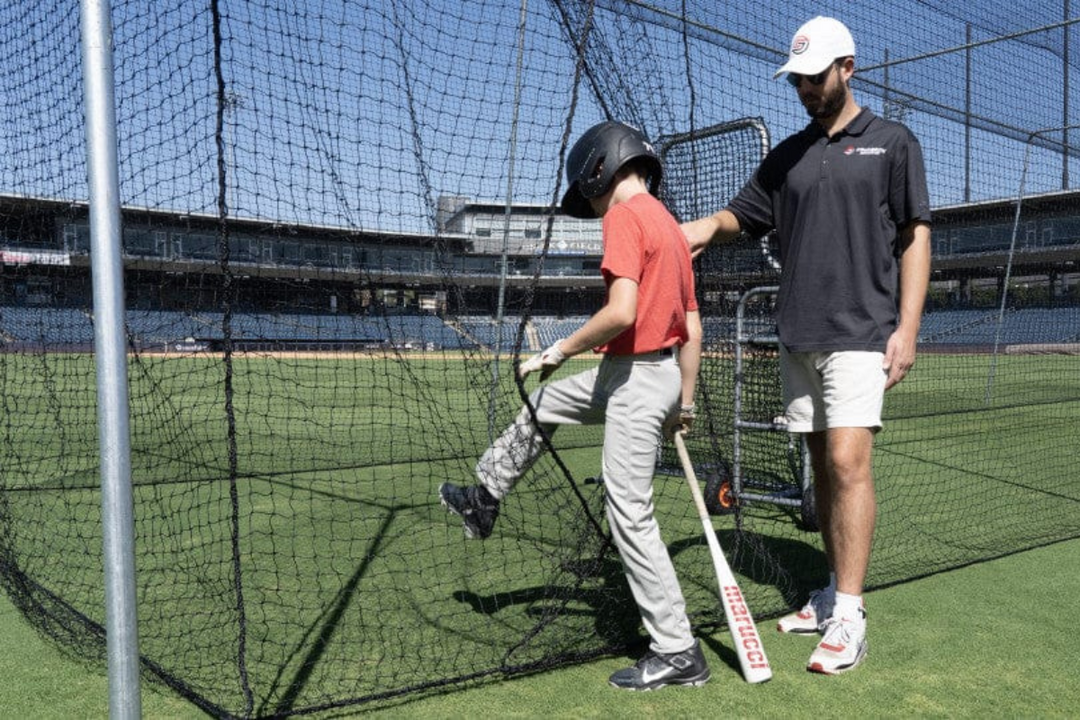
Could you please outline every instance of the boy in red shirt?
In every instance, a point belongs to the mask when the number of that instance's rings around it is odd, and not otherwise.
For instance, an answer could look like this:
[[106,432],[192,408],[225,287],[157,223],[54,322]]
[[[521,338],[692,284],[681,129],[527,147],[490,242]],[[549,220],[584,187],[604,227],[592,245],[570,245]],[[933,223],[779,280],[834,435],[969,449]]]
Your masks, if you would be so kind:
[[568,190],[562,200],[562,209],[572,217],[602,217],[604,252],[601,268],[607,288],[606,304],[580,328],[518,367],[521,378],[538,370],[543,382],[569,357],[594,349],[605,356],[596,368],[541,386],[529,396],[539,428],[527,407],[482,456],[475,469],[481,484],[463,488],[445,482],[439,489],[442,504],[463,519],[468,537],[488,538],[498,514],[499,503],[544,450],[543,433],[552,434],[560,424],[605,424],[602,466],[608,522],[644,625],[651,637],[650,651],[634,665],[611,675],[611,685],[629,690],[651,690],[673,684],[702,685],[711,676],[698,641],[693,637],[680,586],[653,512],[652,481],[661,434],[692,423],[702,335],[688,244],[678,223],[655,196],[662,174],[660,159],[641,132],[619,122],[605,122],[588,129],[573,147],[567,159]]

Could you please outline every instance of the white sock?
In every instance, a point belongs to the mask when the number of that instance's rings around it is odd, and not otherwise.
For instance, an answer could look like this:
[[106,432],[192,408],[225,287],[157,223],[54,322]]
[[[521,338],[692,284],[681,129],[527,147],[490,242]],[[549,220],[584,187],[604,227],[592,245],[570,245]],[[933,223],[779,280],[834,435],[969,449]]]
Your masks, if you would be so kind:
[[860,616],[859,611],[862,606],[862,597],[858,595],[852,595],[839,592],[835,593],[834,617],[841,618],[856,618]]

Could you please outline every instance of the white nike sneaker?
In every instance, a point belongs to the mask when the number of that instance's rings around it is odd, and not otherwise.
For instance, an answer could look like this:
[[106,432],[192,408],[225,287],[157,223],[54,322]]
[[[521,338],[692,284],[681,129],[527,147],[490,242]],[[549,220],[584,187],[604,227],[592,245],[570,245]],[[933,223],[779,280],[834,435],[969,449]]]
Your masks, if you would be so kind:
[[853,669],[859,665],[866,656],[868,647],[866,636],[866,614],[864,608],[859,608],[857,616],[852,618],[830,617],[825,623],[825,630],[821,640],[811,655],[807,667],[812,672],[834,675]]
[[777,627],[779,632],[797,634],[823,633],[825,621],[832,616],[835,599],[835,592],[827,588],[811,591],[808,602],[799,611],[786,615],[779,620]]

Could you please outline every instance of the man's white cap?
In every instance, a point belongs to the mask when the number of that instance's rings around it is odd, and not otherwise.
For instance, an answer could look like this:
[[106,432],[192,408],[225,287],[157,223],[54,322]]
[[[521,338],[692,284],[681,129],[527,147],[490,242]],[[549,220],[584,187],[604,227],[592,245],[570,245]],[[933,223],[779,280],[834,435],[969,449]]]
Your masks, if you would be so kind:
[[785,73],[796,73],[802,75],[814,75],[827,69],[836,58],[855,56],[855,45],[851,34],[844,24],[833,18],[818,16],[802,25],[795,33],[792,39],[787,63],[774,73],[774,79]]

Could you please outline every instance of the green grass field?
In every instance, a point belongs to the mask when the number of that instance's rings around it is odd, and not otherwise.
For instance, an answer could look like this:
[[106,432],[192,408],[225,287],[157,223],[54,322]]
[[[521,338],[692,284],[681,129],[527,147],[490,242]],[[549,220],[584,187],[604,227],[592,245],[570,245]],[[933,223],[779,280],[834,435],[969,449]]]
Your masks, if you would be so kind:
[[[795,718],[887,717],[892,718],[1072,718],[1080,705],[1080,689],[1074,673],[1080,659],[1070,610],[1080,592],[1080,540],[1073,540],[878,590],[868,594],[871,651],[863,668],[835,679],[811,674],[802,670],[813,640],[779,636],[768,621],[760,625],[776,676],[763,686],[742,683],[724,630],[705,636],[705,648],[714,674],[708,685],[697,689],[671,688],[648,694],[627,693],[607,687],[606,676],[634,658],[610,657],[529,676],[455,688],[386,705],[327,711],[313,717],[468,718],[491,712],[510,718],[706,717]],[[0,704],[6,717],[58,720],[104,718],[108,716],[108,685],[105,670],[66,656],[32,630],[5,597],[0,597],[0,630],[6,651],[0,656]],[[143,682],[143,716],[162,720],[206,717],[204,713],[166,689]]]
[[[486,363],[430,358],[401,362],[385,358],[240,358],[234,367],[235,446],[228,446],[221,365],[209,358],[146,358],[132,364],[132,433],[141,639],[143,654],[210,702],[239,713],[244,705],[237,678],[238,622],[244,620],[245,668],[255,695],[253,713],[267,715],[509,666],[515,667],[631,643],[640,631],[614,554],[598,557],[600,537],[590,531],[589,514],[601,515],[599,487],[582,481],[598,472],[597,430],[568,428],[556,435],[559,458],[545,458],[505,504],[496,535],[483,544],[467,542],[435,500],[435,488],[446,478],[466,483],[490,433],[508,422],[520,402],[504,365],[500,393],[488,395],[492,369]],[[923,640],[908,641],[909,623],[880,623],[884,648],[905,647],[894,672],[876,675],[904,687],[913,651],[935,646],[957,608],[944,602],[960,589],[914,591],[965,573],[1032,555],[1076,547],[1075,541],[946,574],[941,571],[1077,535],[1080,493],[1073,470],[1074,448],[1080,445],[1080,374],[1072,357],[1003,357],[988,393],[986,356],[928,356],[887,400],[887,428],[878,439],[876,471],[881,509],[870,582],[886,600],[895,592],[937,597],[924,608],[952,607]],[[4,541],[21,570],[94,622],[103,623],[96,437],[90,360],[75,356],[2,356],[0,379],[11,413],[5,437]],[[758,617],[771,617],[803,597],[824,572],[818,536],[797,529],[790,509],[764,504],[713,520]],[[715,665],[735,666],[721,630],[710,561],[682,479],[657,479],[657,511],[694,618],[706,630]],[[456,699],[570,677],[546,707],[569,716],[603,699],[604,678],[627,658],[610,658],[432,699],[420,694],[385,711],[436,715],[474,715]],[[748,716],[786,712],[800,693],[829,695],[800,669],[810,648],[795,638],[769,642],[779,676],[764,689],[742,686],[729,666],[700,695],[764,699]],[[773,450],[750,463],[753,473],[776,478],[788,472],[784,455]],[[889,710],[910,693],[886,694],[883,687],[866,686],[867,700]],[[549,690],[539,690],[531,702],[494,701],[532,717]],[[908,599],[908,610],[875,609],[884,618],[923,613],[924,605]],[[927,657],[936,679],[955,648]],[[709,442],[700,433],[691,445],[696,460],[708,456]],[[731,415],[717,415],[713,427],[725,443]],[[953,716],[929,704],[900,713]],[[752,545],[735,545],[737,522],[756,540]],[[991,655],[977,646],[965,674]],[[238,606],[234,562],[240,569],[244,605]],[[731,371],[715,358],[709,372],[722,377]],[[179,716],[200,711],[178,700]],[[644,712],[669,715],[662,704]],[[1039,716],[1054,706],[1041,699]],[[787,683],[803,688],[785,697]],[[615,706],[597,716],[629,711]],[[742,716],[738,704],[720,706]],[[988,639],[1014,630],[990,630]]]

